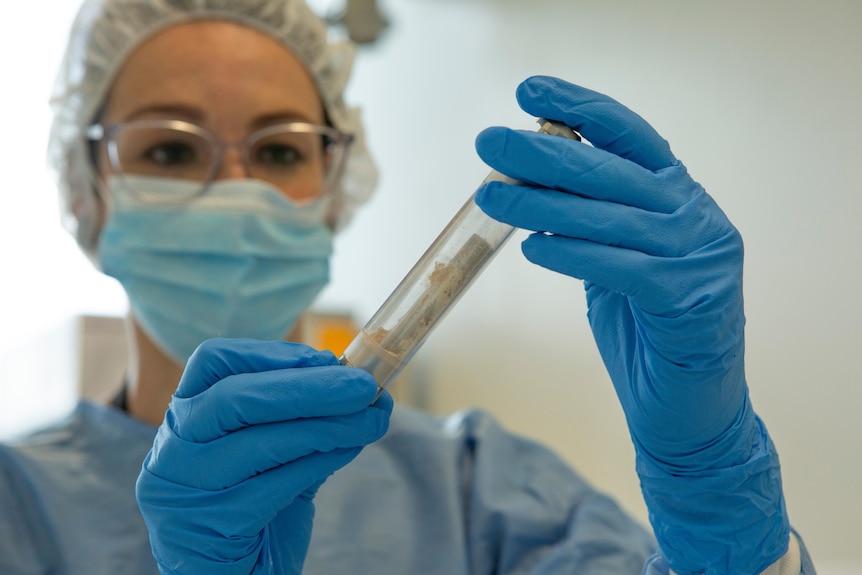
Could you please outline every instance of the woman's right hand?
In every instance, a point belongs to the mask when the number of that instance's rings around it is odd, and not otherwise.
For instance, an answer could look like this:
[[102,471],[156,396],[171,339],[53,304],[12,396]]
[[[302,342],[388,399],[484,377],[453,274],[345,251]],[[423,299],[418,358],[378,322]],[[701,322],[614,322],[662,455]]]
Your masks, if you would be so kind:
[[[314,514],[313,496],[328,476],[351,461],[363,447],[386,434],[393,399],[385,393],[372,405],[378,386],[366,371],[339,365],[334,355],[297,344],[279,341],[267,342],[245,339],[217,339],[205,341],[191,357],[137,481],[137,500],[149,532],[153,553],[162,574],[199,574],[300,573],[306,553]],[[275,520],[282,538],[275,547],[271,540]]]

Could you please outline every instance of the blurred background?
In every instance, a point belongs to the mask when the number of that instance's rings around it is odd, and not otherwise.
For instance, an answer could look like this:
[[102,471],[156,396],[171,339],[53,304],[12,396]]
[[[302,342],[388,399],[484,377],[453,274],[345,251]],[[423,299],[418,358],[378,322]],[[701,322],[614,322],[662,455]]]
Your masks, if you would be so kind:
[[[692,2],[680,0],[582,2],[567,0],[391,0],[355,2],[349,11],[342,0],[311,2],[343,35],[352,17],[356,38],[369,41],[359,51],[350,97],[364,108],[371,146],[383,170],[380,190],[337,241],[332,284],[316,304],[320,312],[364,324],[488,172],[473,151],[474,135],[491,124],[534,130],[533,120],[518,109],[513,96],[517,83],[532,74],[553,74],[614,96],[649,120],[740,229],[746,241],[747,370],[755,407],[765,420],[781,453],[789,515],[804,537],[822,575],[862,573],[859,523],[862,513],[859,407],[862,401],[856,358],[862,338],[862,308],[859,304],[862,192],[862,75],[860,71],[862,4],[853,0]],[[0,435],[17,434],[65,411],[81,392],[80,374],[117,381],[123,355],[117,325],[127,306],[117,283],[95,272],[60,226],[55,191],[44,162],[51,83],[77,1],[10,3],[0,24],[0,65],[3,72],[0,153],[6,200],[0,218],[3,269],[0,308]],[[517,235],[431,337],[397,387],[400,400],[440,413],[476,406],[492,411],[511,429],[549,445],[645,523],[646,516],[633,467],[633,454],[623,418],[589,332],[581,283],[532,266],[520,255]],[[367,27],[355,30],[364,13]]]

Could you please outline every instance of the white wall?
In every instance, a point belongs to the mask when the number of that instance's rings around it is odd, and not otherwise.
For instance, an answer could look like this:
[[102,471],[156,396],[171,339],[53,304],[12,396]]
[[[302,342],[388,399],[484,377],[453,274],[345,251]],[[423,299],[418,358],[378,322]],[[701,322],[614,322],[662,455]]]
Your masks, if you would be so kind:
[[[862,155],[862,82],[860,71],[862,4],[849,0],[688,2],[681,0],[578,2],[571,0],[392,0],[380,2],[394,23],[383,44],[361,52],[351,95],[364,104],[372,145],[385,172],[379,193],[339,241],[332,286],[321,299],[324,305],[353,308],[360,319],[369,317],[488,171],[472,151],[474,134],[492,123],[533,129],[532,120],[518,110],[513,97],[515,85],[528,74],[551,73],[613,95],[651,121],[744,233],[747,249],[748,372],[756,407],[766,420],[782,454],[789,510],[825,575],[836,575],[862,562],[857,524],[861,513],[858,407],[862,398],[854,359],[861,339],[862,309],[855,295],[860,278],[860,159]],[[510,427],[552,445],[591,480],[617,495],[626,507],[643,519],[627,431],[589,334],[580,283],[528,265],[514,241],[503,251],[418,355],[428,381],[422,391],[431,410],[443,412],[474,404],[494,411]],[[98,276],[58,229],[53,190],[42,168],[48,90],[73,3],[59,0],[54,3],[12,3],[0,24],[0,63],[4,76],[0,121],[5,128],[0,148],[7,202],[0,219],[4,268],[0,296],[0,361],[73,312],[123,313],[123,298],[113,283]],[[0,417],[10,388],[40,390],[41,383],[7,375],[0,383]]]
[[66,36],[77,3],[69,0],[50,0],[46,2],[13,2],[4,4],[0,25],[0,124],[0,172],[2,176],[3,206],[0,210],[0,435],[31,427],[58,413],[65,411],[74,400],[78,360],[74,355],[78,348],[78,328],[73,316],[82,312],[101,314],[123,314],[125,306],[124,295],[114,281],[96,273],[78,250],[73,239],[60,228],[55,188],[44,166],[49,122],[48,104],[53,80]]

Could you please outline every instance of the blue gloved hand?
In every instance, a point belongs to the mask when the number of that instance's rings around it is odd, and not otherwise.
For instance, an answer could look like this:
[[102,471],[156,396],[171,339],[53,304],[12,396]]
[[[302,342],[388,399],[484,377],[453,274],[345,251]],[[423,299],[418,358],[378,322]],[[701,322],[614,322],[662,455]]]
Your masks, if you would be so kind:
[[516,92],[521,107],[531,115],[563,122],[582,134],[595,147],[553,136],[494,127],[479,134],[476,151],[487,164],[526,185],[488,184],[477,193],[476,202],[491,217],[535,232],[522,243],[523,254],[533,263],[586,281],[589,323],[623,408],[636,450],[638,474],[658,542],[672,569],[681,575],[700,573],[741,575],[758,573],[784,554],[790,541],[777,456],[766,430],[751,408],[744,372],[743,247],[741,237],[717,205],[671,153],[669,146],[642,118],[609,97],[550,77],[531,77]]
[[227,574],[300,573],[310,537],[314,510],[312,500],[318,488],[328,476],[351,461],[365,445],[382,437],[387,429],[393,401],[386,392],[370,407],[378,388],[373,378],[362,370],[340,366],[332,352],[320,352],[299,344],[242,340],[207,340],[191,357],[137,482],[137,499],[149,532],[152,549],[162,574]]

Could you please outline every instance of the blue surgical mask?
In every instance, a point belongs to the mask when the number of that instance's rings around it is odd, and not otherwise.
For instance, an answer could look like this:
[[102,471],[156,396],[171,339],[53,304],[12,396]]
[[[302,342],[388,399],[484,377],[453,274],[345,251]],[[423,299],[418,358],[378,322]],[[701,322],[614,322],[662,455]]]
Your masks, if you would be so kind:
[[[328,203],[326,198],[298,206],[268,184],[254,180],[229,180],[214,182],[205,193],[186,203],[168,203],[172,197],[188,196],[190,187],[200,187],[180,180],[132,176],[107,180],[113,203],[99,241],[99,259],[103,271],[121,282],[128,296],[132,314],[153,342],[182,365],[203,340],[213,337],[249,337],[266,340],[282,338],[329,281],[329,261],[333,248],[333,234],[326,222]],[[164,202],[152,203],[162,197]]]

